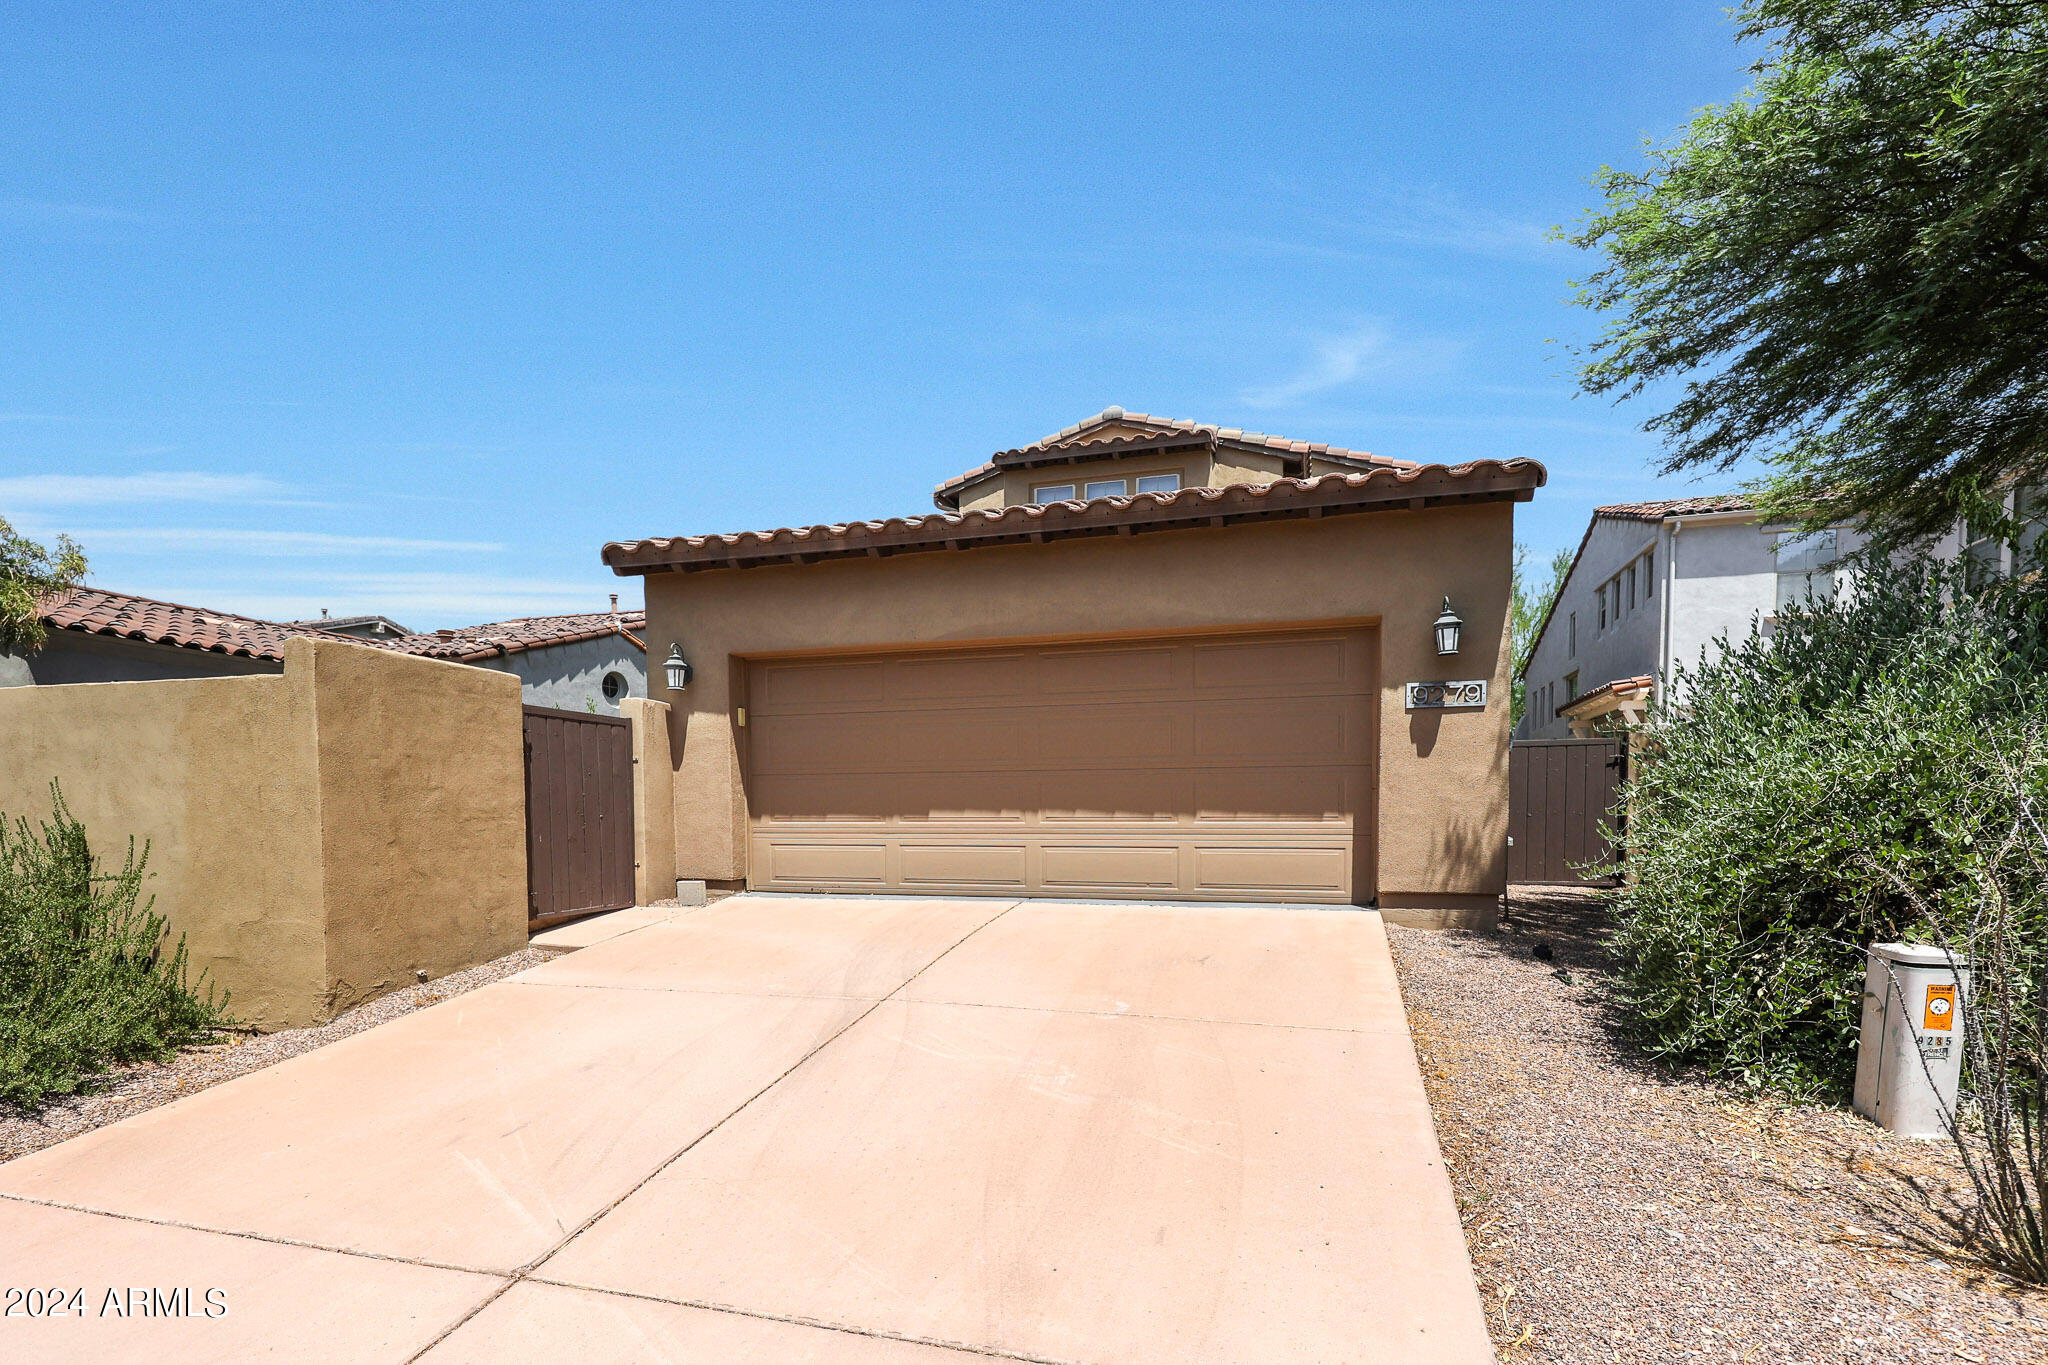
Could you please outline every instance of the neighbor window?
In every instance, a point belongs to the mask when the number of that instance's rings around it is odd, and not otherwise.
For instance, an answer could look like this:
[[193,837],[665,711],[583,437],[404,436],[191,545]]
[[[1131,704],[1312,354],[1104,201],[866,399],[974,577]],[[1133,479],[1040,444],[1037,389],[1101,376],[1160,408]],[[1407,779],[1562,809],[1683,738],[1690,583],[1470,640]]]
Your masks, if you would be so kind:
[[1576,658],[1577,652],[1576,613],[1571,612],[1568,616],[1568,657]]
[[1181,477],[1177,472],[1157,475],[1141,476],[1136,480],[1136,492],[1141,493],[1173,493],[1179,491],[1181,484]]
[[1032,501],[1041,505],[1074,500],[1075,486],[1071,484],[1041,486],[1033,490]]
[[1632,611],[1636,605],[1636,569],[1634,565],[1630,565],[1625,572],[1627,606]]
[[616,702],[627,693],[627,681],[620,672],[613,671],[606,674],[602,681],[602,692],[607,701]]
[[2014,500],[2014,515],[2021,524],[2021,532],[2017,547],[2016,567],[2031,568],[2037,554],[2037,545],[2048,522],[2048,488],[2026,487],[2018,490]]
[[1085,484],[1085,499],[1092,500],[1100,498],[1125,496],[1128,492],[1128,485],[1126,479],[1115,479],[1090,481]]
[[1602,585],[1598,592],[1598,606],[1597,629],[1604,630],[1608,622],[1608,600],[1606,586]]
[[1576,670],[1565,675],[1564,682],[1567,702],[1575,699],[1578,695],[1578,686],[1579,674]]
[[1781,533],[1776,540],[1777,580],[1776,605],[1779,609],[1808,597],[1823,598],[1832,596],[1834,589],[1833,564],[1837,557],[1837,533],[1832,529],[1810,534],[1793,532]]
[[1643,582],[1643,595],[1646,601],[1654,596],[1655,577],[1654,572],[1654,549],[1644,555],[1642,564]]

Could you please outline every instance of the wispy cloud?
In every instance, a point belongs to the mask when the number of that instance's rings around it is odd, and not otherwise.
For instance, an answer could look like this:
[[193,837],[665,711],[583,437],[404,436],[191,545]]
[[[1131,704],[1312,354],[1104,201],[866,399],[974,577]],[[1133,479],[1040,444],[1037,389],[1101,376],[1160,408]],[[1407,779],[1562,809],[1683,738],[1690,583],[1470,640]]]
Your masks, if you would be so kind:
[[282,500],[290,489],[267,476],[220,474],[189,471],[171,471],[120,475],[29,475],[0,478],[0,507],[73,507],[164,502],[273,502]]
[[1436,340],[1398,340],[1382,323],[1368,320],[1341,334],[1324,337],[1314,344],[1310,358],[1295,374],[1276,382],[1243,390],[1239,400],[1254,408],[1282,408],[1308,397],[1351,385],[1367,378],[1406,375],[1440,369],[1456,351],[1456,346]]
[[267,591],[249,592],[238,586],[185,582],[163,584],[160,590],[135,588],[174,600],[199,603],[270,619],[309,619],[324,607],[339,615],[376,612],[389,615],[417,629],[564,612],[605,610],[609,593],[621,587],[608,573],[595,570],[588,581],[507,578],[489,574],[445,573],[348,573],[294,575],[286,584],[272,584]]
[[383,557],[451,553],[496,553],[507,548],[503,543],[351,535],[293,531],[220,528],[88,528],[73,528],[70,533],[93,551],[106,550],[137,552],[214,552],[260,556],[324,556],[359,555]]

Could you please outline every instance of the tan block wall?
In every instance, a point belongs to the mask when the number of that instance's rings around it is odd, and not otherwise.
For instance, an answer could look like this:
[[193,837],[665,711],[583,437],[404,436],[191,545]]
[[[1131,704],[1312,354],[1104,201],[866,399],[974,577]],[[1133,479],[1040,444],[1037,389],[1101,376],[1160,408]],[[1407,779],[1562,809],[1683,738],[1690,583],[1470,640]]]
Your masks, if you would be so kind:
[[[1503,503],[1266,523],[787,566],[650,575],[646,581],[651,658],[678,642],[698,672],[686,694],[670,694],[653,678],[654,695],[674,703],[676,875],[715,881],[744,878],[746,803],[732,710],[744,680],[744,656],[911,644],[960,644],[1042,637],[1112,636],[1264,625],[1378,622],[1381,651],[1378,895],[1384,907],[1414,906],[1437,920],[1481,912],[1504,888],[1508,723],[1506,618],[1512,548],[1512,505]],[[1405,682],[1489,677],[1492,699],[1485,711],[1405,711]],[[1431,626],[1447,593],[1467,623],[1460,656],[1440,660]]]
[[670,731],[672,709],[667,703],[641,698],[626,698],[620,704],[620,711],[632,726],[636,902],[643,906],[675,896],[676,869],[672,758]]
[[36,820],[49,815],[48,785],[55,777],[99,853],[116,862],[129,834],[150,844],[148,894],[188,946],[193,967],[232,993],[231,1013],[265,1030],[314,1023],[406,981],[421,967],[436,975],[490,959],[525,942],[524,817],[517,679],[336,642],[293,641],[283,675],[0,689],[0,811]]
[[517,950],[526,943],[525,802],[521,680],[509,674],[367,648],[300,640],[287,644],[287,678],[296,669],[311,681],[316,713],[327,947],[324,1009],[336,1014],[416,980],[418,970],[438,977]]
[[49,783],[59,780],[67,803],[103,860],[118,867],[129,836],[149,849],[144,894],[187,941],[193,969],[230,992],[235,1015],[270,1028],[315,1022],[324,970],[325,936],[317,820],[319,806],[311,697],[298,680],[277,675],[0,689],[0,813],[36,824],[50,816]]

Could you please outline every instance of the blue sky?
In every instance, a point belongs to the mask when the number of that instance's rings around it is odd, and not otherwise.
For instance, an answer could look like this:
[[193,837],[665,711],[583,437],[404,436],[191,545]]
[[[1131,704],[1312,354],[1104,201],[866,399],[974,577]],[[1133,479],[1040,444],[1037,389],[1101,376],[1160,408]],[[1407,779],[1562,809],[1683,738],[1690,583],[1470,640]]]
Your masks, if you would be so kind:
[[1588,263],[1544,234],[1591,203],[1586,176],[1742,88],[1746,58],[1713,0],[1469,4],[1069,6],[96,6],[0,5],[0,514],[38,535],[68,531],[86,544],[99,585],[267,616],[382,611],[417,629],[640,599],[597,561],[605,540],[918,513],[939,480],[1113,404],[1429,461],[1529,455],[1552,472],[1518,532],[1539,554],[1576,543],[1594,503],[1731,485],[1654,479],[1643,412],[1573,395],[1565,341],[1590,335],[1594,320],[1563,301]]

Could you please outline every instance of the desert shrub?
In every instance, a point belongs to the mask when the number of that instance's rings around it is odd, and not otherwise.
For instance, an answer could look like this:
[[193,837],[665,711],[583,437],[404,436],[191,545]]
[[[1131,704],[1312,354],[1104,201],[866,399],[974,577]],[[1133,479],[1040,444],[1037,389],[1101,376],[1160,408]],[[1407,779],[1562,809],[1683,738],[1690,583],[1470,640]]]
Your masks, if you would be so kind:
[[0,819],[0,1104],[30,1107],[49,1095],[69,1093],[112,1065],[167,1056],[181,1046],[205,1039],[226,1022],[226,999],[208,987],[203,997],[189,981],[183,937],[166,950],[166,921],[140,900],[148,853],[130,840],[120,869],[109,871],[52,784],[53,817],[33,828],[26,818]]
[[2016,862],[2008,813],[1979,795],[2005,779],[2000,757],[2020,756],[2010,778],[2041,809],[2048,809],[2048,759],[2030,738],[2048,715],[2047,596],[2034,578],[1973,593],[1953,570],[1922,562],[1860,565],[1852,591],[1781,612],[1772,639],[1753,632],[1685,675],[1676,706],[1657,711],[1629,786],[1627,852],[1633,879],[1620,893],[1615,941],[1625,1010],[1638,1039],[1653,1053],[1756,1084],[1839,1099],[1852,1085],[1865,944],[1882,940],[1956,941],[1966,937],[1987,878],[2029,889],[2013,912],[2021,934],[2048,934],[2048,895]]

